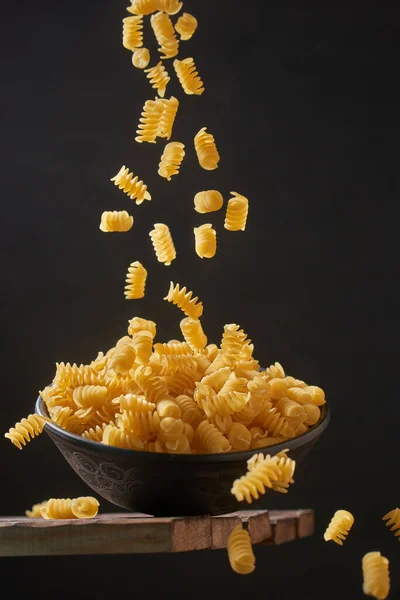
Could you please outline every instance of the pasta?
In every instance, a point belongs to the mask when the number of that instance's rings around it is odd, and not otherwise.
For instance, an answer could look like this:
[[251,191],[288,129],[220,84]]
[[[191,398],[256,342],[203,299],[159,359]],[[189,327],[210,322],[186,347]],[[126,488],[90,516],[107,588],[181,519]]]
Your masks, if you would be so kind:
[[170,231],[167,225],[159,223],[156,223],[153,230],[149,233],[158,261],[165,264],[165,266],[169,266],[176,257],[176,252]]
[[180,327],[185,340],[188,344],[193,350],[203,350],[207,344],[207,338],[198,319],[194,319],[190,317],[185,317],[180,323]]
[[233,449],[239,451],[244,451],[249,449],[251,444],[251,436],[250,432],[247,427],[240,423],[236,422],[231,425],[227,431],[227,437]]
[[157,134],[158,137],[165,138],[168,140],[171,138],[173,125],[175,120],[176,115],[179,107],[179,103],[178,99],[173,96],[168,99],[161,99],[160,101],[162,105],[163,110],[159,124],[159,128]]
[[215,256],[217,243],[216,238],[216,231],[211,224],[203,224],[201,227],[194,228],[195,244],[195,250],[197,255],[201,258],[211,258]]
[[181,9],[183,4],[181,1],[177,0],[160,0],[160,10],[164,11],[170,15],[174,15],[178,13]]
[[390,586],[389,561],[386,557],[382,556],[379,551],[366,553],[362,559],[363,583],[363,590],[364,594],[371,596],[379,600],[384,600],[389,596]]
[[128,333],[131,337],[136,333],[146,330],[150,331],[154,339],[156,335],[156,324],[155,322],[138,317],[134,317],[133,319],[129,320],[128,325]]
[[138,15],[148,15],[160,9],[160,0],[132,0],[131,6],[126,9],[131,13]]
[[400,510],[399,508],[395,508],[384,516],[382,520],[386,521],[386,526],[391,526],[390,531],[394,532],[395,537],[396,536],[400,536]]
[[8,438],[17,448],[21,450],[23,446],[41,433],[47,420],[43,417],[37,414],[30,414],[27,418],[23,418],[21,421],[16,423],[14,427],[10,428],[4,437]]
[[105,386],[87,385],[76,387],[73,392],[73,400],[78,408],[84,408],[93,407],[100,408],[105,402],[108,396],[108,388]]
[[[196,135],[194,139],[195,150],[201,167],[206,170],[215,170],[218,166],[220,158],[213,135],[207,132],[204,126]],[[229,209],[229,202],[228,207]]]
[[44,519],[67,519],[78,518],[83,519],[92,518],[96,516],[98,512],[99,503],[94,497],[81,497],[74,499],[60,499],[50,498],[41,508],[41,514]]
[[273,457],[268,455],[262,460],[255,460],[256,464],[252,464],[246,475],[234,481],[231,492],[239,502],[245,500],[250,504],[254,499],[258,500],[260,494],[265,494],[266,488],[275,489],[277,488],[280,492],[283,485],[291,483],[295,467],[295,461],[278,455]]
[[343,542],[346,538],[354,522],[354,518],[352,514],[348,511],[344,510],[339,510],[335,512],[335,513],[324,534],[325,541],[333,541],[340,545],[343,545]]
[[132,200],[136,200],[136,204],[138,205],[142,204],[144,200],[151,200],[151,195],[147,190],[147,186],[130,172],[128,168],[123,165],[117,175],[111,179],[117,187],[125,192]]
[[133,51],[137,48],[143,46],[143,34],[142,30],[143,26],[143,16],[131,16],[123,19],[123,46],[127,49]]
[[153,88],[156,89],[160,97],[164,97],[167,85],[170,80],[170,78],[164,66],[160,60],[158,64],[145,70],[146,75],[150,82]]
[[228,202],[224,226],[227,230],[232,231],[244,231],[246,227],[247,218],[248,214],[248,199],[241,195],[236,192],[230,192],[234,197],[229,200]]
[[192,15],[188,13],[183,13],[177,21],[175,25],[175,29],[180,36],[180,40],[189,40],[194,34],[198,26],[197,19]]
[[45,506],[47,504],[47,500],[45,500],[40,503],[34,504],[30,511],[29,509],[25,511],[25,515],[29,518],[40,518],[42,517],[41,512],[41,508]]
[[166,178],[169,182],[172,176],[177,175],[179,172],[180,166],[182,162],[185,155],[184,144],[177,142],[169,142],[165,147],[159,164],[159,168],[158,173],[161,177]]
[[157,41],[159,45],[158,51],[162,54],[161,59],[167,59],[175,57],[178,53],[179,49],[179,41],[176,36],[174,28],[170,18],[167,13],[161,11],[152,15],[150,20],[151,26],[154,32]]
[[244,575],[252,573],[255,569],[255,557],[253,552],[249,532],[243,529],[241,525],[237,525],[231,532],[228,538],[227,547],[229,562],[233,571],[239,574]]
[[145,102],[137,130],[135,140],[139,143],[145,142],[150,143],[156,143],[156,138],[158,134],[164,109],[162,102],[158,97],[154,100],[149,100]]
[[197,212],[202,214],[217,211],[221,209],[223,205],[223,199],[222,195],[219,191],[215,190],[210,190],[206,191],[199,192],[195,195],[194,200],[195,209]]
[[110,423],[104,428],[102,443],[106,445],[109,445],[127,449],[136,450],[144,450],[144,445],[138,436],[128,431],[117,428],[114,424]]
[[198,297],[192,298],[194,292],[187,291],[185,287],[180,288],[179,283],[174,286],[173,282],[170,282],[170,288],[168,294],[164,299],[178,306],[183,311],[186,316],[196,319],[200,317],[203,313],[203,307],[202,302],[198,302]]
[[195,433],[194,443],[199,445],[203,450],[212,453],[221,453],[228,452],[231,448],[228,440],[217,428],[206,420],[204,420],[199,425]]
[[139,261],[134,261],[129,267],[128,272],[126,277],[125,296],[127,300],[138,299],[143,298],[145,294],[145,289],[147,278],[147,271]]
[[197,71],[193,58],[190,57],[182,60],[175,59],[173,65],[178,78],[185,93],[189,95],[201,95],[205,90],[204,85]]
[[106,232],[125,232],[129,231],[132,227],[134,222],[133,217],[128,214],[127,211],[106,211],[102,213],[100,228],[101,231]]
[[132,63],[135,68],[141,69],[145,69],[149,65],[150,61],[150,53],[148,49],[144,47],[140,48],[136,48],[133,52],[132,57]]

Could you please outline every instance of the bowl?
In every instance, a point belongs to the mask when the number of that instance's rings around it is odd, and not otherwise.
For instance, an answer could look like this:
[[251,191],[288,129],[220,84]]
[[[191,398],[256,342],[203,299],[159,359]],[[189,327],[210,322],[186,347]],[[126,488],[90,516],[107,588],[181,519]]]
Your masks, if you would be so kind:
[[[330,409],[324,404],[319,422],[303,435],[268,448],[223,454],[212,454],[190,455],[153,453],[123,449],[84,439],[63,429],[52,423],[47,423],[44,429],[73,469],[89,487],[99,495],[117,506],[132,511],[157,516],[187,516],[224,514],[236,511],[242,507],[230,492],[234,480],[245,474],[247,467],[247,460],[256,452],[275,454],[288,447],[290,457],[296,460],[296,470],[327,427],[330,420]],[[36,413],[48,417],[47,407],[40,396],[35,405]],[[272,497],[267,495],[252,504],[252,508],[265,508],[265,502]]]

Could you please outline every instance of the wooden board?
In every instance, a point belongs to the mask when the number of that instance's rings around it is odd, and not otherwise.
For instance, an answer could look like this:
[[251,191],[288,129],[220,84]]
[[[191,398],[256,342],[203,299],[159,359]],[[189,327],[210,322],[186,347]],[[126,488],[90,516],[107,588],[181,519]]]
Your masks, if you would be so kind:
[[279,544],[312,535],[314,530],[313,510],[275,511],[252,511],[248,510],[214,517],[156,518],[136,513],[119,513],[103,514],[91,520],[58,520],[30,519],[26,517],[0,517],[0,556],[94,555],[99,554],[124,554],[178,552],[222,548],[226,547],[229,534],[236,525],[241,523],[248,530],[253,543]]

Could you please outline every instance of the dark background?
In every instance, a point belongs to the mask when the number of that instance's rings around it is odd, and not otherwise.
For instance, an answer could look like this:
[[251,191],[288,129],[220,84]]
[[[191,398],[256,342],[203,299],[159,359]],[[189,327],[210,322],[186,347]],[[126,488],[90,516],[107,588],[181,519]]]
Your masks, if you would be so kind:
[[[179,335],[177,309],[162,301],[171,279],[187,285],[205,302],[204,327],[211,341],[219,341],[223,323],[238,322],[255,342],[257,358],[265,365],[279,359],[289,373],[325,388],[333,416],[331,426],[305,464],[288,496],[271,498],[272,506],[315,507],[318,528],[314,538],[278,548],[256,548],[257,571],[247,579],[232,574],[224,551],[170,556],[127,556],[1,559],[1,585],[12,584],[14,598],[38,589],[43,597],[107,598],[112,594],[201,598],[213,593],[235,599],[249,593],[275,599],[361,598],[361,556],[377,548],[391,560],[392,598],[400,598],[399,541],[385,529],[380,517],[400,503],[398,442],[399,430],[396,271],[399,140],[398,68],[400,56],[397,5],[383,2],[229,1],[185,0],[184,9],[199,18],[199,28],[192,40],[181,43],[181,57],[193,56],[207,88],[202,97],[184,96],[169,63],[172,79],[167,90],[181,101],[172,139],[185,142],[187,153],[179,176],[168,182],[156,175],[163,142],[138,146],[133,139],[143,103],[155,96],[144,74],[131,66],[130,55],[121,45],[121,24],[127,1],[18,1],[2,7],[0,44],[1,48],[2,227],[0,239],[2,258],[2,395],[0,422],[3,432],[33,409],[37,392],[52,379],[55,361],[87,362],[124,334],[128,319],[135,315],[157,320],[160,341]],[[1,477],[0,514],[18,514],[45,497],[82,495],[88,491],[45,435],[20,452],[5,439],[0,448]],[[223,229],[223,212],[201,216],[193,211],[193,196],[198,190],[218,188],[227,200],[232,189],[251,199],[246,232],[231,234]],[[147,183],[154,199],[139,208],[108,181],[125,163]],[[147,233],[156,221],[170,224],[179,256],[169,269],[156,262]],[[193,135],[204,125],[214,134],[222,157],[218,171],[201,171],[193,149]],[[356,522],[344,547],[323,543],[322,534],[333,512],[341,507],[354,511]],[[127,266],[140,259],[149,270],[146,299],[126,303],[122,290]],[[218,228],[217,258],[202,262],[194,253],[192,227],[211,220]],[[135,216],[135,225],[128,234],[104,235],[98,228],[102,211],[126,209]],[[150,26],[146,25],[145,41],[156,57]],[[104,500],[102,511],[113,509]]]

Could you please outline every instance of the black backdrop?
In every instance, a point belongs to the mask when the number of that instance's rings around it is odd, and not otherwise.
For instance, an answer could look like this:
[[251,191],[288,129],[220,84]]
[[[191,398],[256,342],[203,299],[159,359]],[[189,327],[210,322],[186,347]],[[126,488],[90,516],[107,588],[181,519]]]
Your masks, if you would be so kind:
[[[331,426],[306,463],[288,497],[273,497],[274,506],[316,508],[317,532],[313,539],[277,548],[257,549],[257,573],[245,579],[231,573],[224,551],[176,556],[125,556],[1,560],[1,582],[14,582],[14,597],[23,597],[28,590],[41,590],[42,596],[105,598],[114,593],[200,597],[213,592],[235,598],[250,592],[273,598],[362,598],[360,561],[363,553],[378,548],[392,560],[392,598],[400,597],[399,546],[379,519],[400,502],[398,454],[399,412],[395,355],[395,260],[397,223],[393,213],[399,197],[398,160],[398,29],[395,6],[381,2],[281,2],[185,0],[185,9],[197,16],[200,26],[192,41],[182,43],[183,56],[194,56],[207,90],[202,97],[184,96],[174,78],[167,90],[182,100],[172,139],[184,141],[187,151],[180,175],[168,183],[155,173],[162,145],[141,145],[134,143],[136,124],[144,101],[154,96],[144,74],[132,68],[129,53],[121,46],[121,23],[127,1],[19,2],[2,7],[1,59],[2,135],[2,296],[1,329],[3,334],[1,430],[32,411],[37,391],[51,380],[56,360],[86,362],[123,336],[128,319],[136,314],[157,320],[160,340],[178,335],[178,316],[175,308],[162,301],[171,279],[189,285],[205,302],[204,326],[211,340],[219,341],[224,322],[239,322],[254,340],[257,356],[264,365],[279,359],[289,373],[324,387],[333,413]],[[47,497],[86,494],[86,489],[45,435],[20,452],[4,440],[0,452],[1,477],[0,514],[20,514],[33,503]],[[193,212],[193,194],[208,188],[220,189],[226,199],[231,189],[249,196],[250,210],[247,232],[232,234],[222,229],[223,214],[210,215],[219,230],[217,258],[203,262],[193,253],[192,227],[209,220]],[[154,200],[138,208],[108,181],[123,164],[130,166],[148,184]],[[179,256],[169,269],[155,262],[147,232],[157,221],[170,224]],[[203,172],[196,162],[191,138],[204,125],[214,134],[222,157],[218,171]],[[332,513],[339,508],[352,509],[357,519],[345,547],[324,544],[321,535]],[[144,301],[126,302],[122,293],[127,264],[138,258],[149,268],[148,292]],[[137,221],[129,234],[104,235],[97,228],[103,210],[130,209]],[[102,511],[113,509],[103,501]]]

